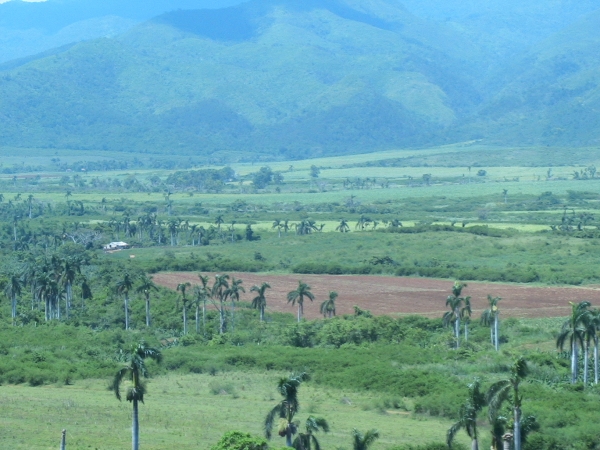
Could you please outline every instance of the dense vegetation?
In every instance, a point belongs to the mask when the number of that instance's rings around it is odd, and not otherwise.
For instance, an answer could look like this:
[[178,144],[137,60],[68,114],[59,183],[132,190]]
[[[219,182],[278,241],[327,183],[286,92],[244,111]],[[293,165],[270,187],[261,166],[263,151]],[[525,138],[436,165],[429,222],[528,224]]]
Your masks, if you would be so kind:
[[[235,165],[186,171],[95,172],[61,172],[39,177],[18,173],[0,180],[0,288],[0,383],[35,387],[81,385],[94,378],[109,379],[125,364],[133,368],[130,349],[141,342],[163,353],[163,364],[147,361],[148,372],[168,384],[171,376],[208,377],[213,394],[239,398],[243,388],[220,380],[240,373],[275,378],[299,371],[311,374],[310,389],[358,392],[376,396],[360,409],[380,414],[398,413],[445,426],[433,437],[408,441],[430,450],[445,445],[444,431],[456,424],[458,448],[467,440],[459,429],[472,430],[468,412],[475,411],[481,446],[491,442],[490,431],[514,429],[513,401],[477,402],[469,394],[503,387],[518,372],[525,449],[594,449],[598,438],[591,424],[598,412],[594,349],[597,341],[595,304],[575,303],[571,319],[522,320],[502,317],[502,303],[490,291],[489,306],[482,323],[471,310],[484,299],[470,300],[454,280],[481,280],[567,284],[596,283],[598,179],[591,153],[582,152],[578,166],[568,166],[567,153],[553,153],[563,166],[540,169],[532,153],[524,153],[524,163],[534,168],[497,168],[497,157],[477,148],[470,151],[476,171],[457,166],[455,147],[403,156],[421,159],[397,174],[397,154],[252,166]],[[447,293],[439,297],[440,318],[375,316],[357,307],[351,315],[335,316],[336,291],[316,302],[326,320],[305,321],[298,303],[308,303],[311,286],[302,282],[284,298],[271,297],[268,285],[250,286],[227,274],[234,271],[437,276],[449,279]],[[321,416],[308,407],[284,428],[302,443],[315,437],[339,446],[351,444],[350,430],[343,435],[322,433]],[[181,281],[174,291],[156,287],[149,276],[160,270],[194,270],[201,275],[194,284]],[[244,433],[223,437],[262,444],[256,429],[233,426],[228,429]],[[135,248],[130,251],[102,252],[105,243],[124,240]],[[268,306],[286,301],[299,315],[271,313]],[[524,356],[528,373],[514,370],[514,361]],[[243,288],[255,298],[250,304],[238,301]],[[364,438],[369,430],[357,424],[355,438]],[[374,448],[391,447],[382,433]],[[140,406],[141,438],[144,442],[144,406]],[[500,422],[489,424],[484,417],[489,410]],[[148,389],[148,403],[153,395],[153,382]],[[525,169],[531,181],[520,181]],[[425,160],[439,165],[425,168]],[[274,437],[270,447],[282,445]],[[274,380],[268,389],[276,395]],[[217,277],[203,275],[213,270]]]

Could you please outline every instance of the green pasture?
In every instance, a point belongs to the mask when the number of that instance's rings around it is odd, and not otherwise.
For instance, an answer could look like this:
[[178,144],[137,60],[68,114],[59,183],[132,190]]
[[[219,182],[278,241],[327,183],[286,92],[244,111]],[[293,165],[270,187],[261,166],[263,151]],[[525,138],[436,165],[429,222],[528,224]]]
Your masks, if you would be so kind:
[[[149,380],[145,404],[140,405],[140,431],[142,448],[152,450],[175,448],[179,450],[208,449],[226,432],[236,430],[262,435],[262,423],[266,414],[280,399],[275,388],[278,378],[285,373],[240,371],[219,373],[215,377],[207,374],[187,375],[170,374]],[[131,406],[127,401],[119,402],[107,388],[109,380],[81,380],[71,386],[53,385],[33,388],[21,385],[0,386],[0,404],[2,408],[2,423],[0,437],[3,447],[18,450],[46,449],[58,447],[61,430],[66,428],[68,448],[108,450],[129,447],[131,439]],[[382,436],[371,448],[378,450],[404,444],[421,444],[425,442],[442,442],[451,421],[438,418],[414,416],[406,410],[387,411],[376,405],[384,399],[375,393],[345,391],[306,383],[301,386],[300,393],[301,410],[297,417],[303,421],[310,414],[326,418],[331,428],[330,433],[318,437],[323,448],[351,448],[350,432],[355,427],[364,431],[376,427]],[[272,443],[273,447],[284,446],[284,441],[275,434]],[[468,438],[461,434],[456,441],[467,445]]]

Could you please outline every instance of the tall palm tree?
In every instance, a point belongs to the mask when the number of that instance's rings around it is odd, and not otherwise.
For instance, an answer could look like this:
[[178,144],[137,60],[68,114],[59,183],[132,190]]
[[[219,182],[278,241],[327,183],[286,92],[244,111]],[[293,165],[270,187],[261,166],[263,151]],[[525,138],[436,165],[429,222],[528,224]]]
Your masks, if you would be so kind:
[[[597,310],[588,310],[583,319],[584,336],[583,334],[584,342],[584,358],[583,381],[585,387],[588,383],[589,363],[589,351],[593,341],[595,347],[597,339],[598,328],[600,324],[600,317],[597,312]],[[595,380],[597,376],[596,373],[597,372],[596,363],[597,349],[594,350]]]
[[557,339],[557,346],[562,352],[566,343],[568,340],[571,356],[571,381],[573,384],[577,382],[578,374],[578,349],[584,346],[585,323],[589,314],[588,308],[592,305],[587,301],[583,301],[578,303],[570,302],[572,309],[569,319],[565,321]]
[[153,281],[152,277],[144,276],[141,280],[139,285],[137,286],[136,291],[139,293],[143,293],[145,298],[146,324],[147,328],[151,326],[151,320],[150,297],[151,291],[158,291],[158,288]]
[[277,389],[283,398],[266,416],[264,424],[265,435],[267,439],[271,438],[273,427],[275,423],[275,419],[279,418],[278,434],[282,437],[286,437],[286,447],[292,447],[292,437],[297,431],[297,425],[292,421],[299,410],[300,406],[298,399],[298,391],[301,383],[309,379],[308,373],[302,373],[294,373],[287,377],[281,378],[278,382]]
[[72,285],[76,278],[77,274],[80,270],[80,265],[78,261],[74,260],[68,260],[68,259],[64,261],[62,269],[61,280],[65,289],[65,303],[66,307],[65,309],[65,313],[67,320],[69,317],[69,312],[72,300]]
[[464,306],[460,310],[460,317],[464,324],[464,334],[465,342],[469,341],[468,340],[468,327],[471,320],[472,311],[471,306],[470,298],[472,297],[468,296],[464,298]]
[[128,272],[125,272],[123,278],[117,282],[116,289],[117,294],[124,296],[125,322],[125,329],[128,330],[129,328],[129,293],[133,287],[133,280]]
[[225,309],[224,305],[227,298],[227,294],[229,289],[229,275],[226,274],[222,275],[215,275],[215,280],[212,287],[211,294],[213,302],[218,299],[220,305],[216,305],[219,312],[220,324],[219,333],[222,334],[225,332]]
[[366,450],[378,439],[380,435],[378,430],[372,429],[363,434],[355,428],[352,431],[353,450]]
[[132,422],[132,450],[139,450],[139,425],[138,402],[144,402],[144,396],[146,392],[146,388],[141,377],[147,377],[148,375],[144,359],[149,358],[159,362],[161,361],[161,354],[159,350],[147,346],[143,342],[134,345],[130,350],[125,352],[121,351],[121,355],[125,362],[125,366],[116,373],[112,385],[112,390],[120,402],[121,399],[120,386],[123,380],[127,379],[131,384],[128,388],[126,394],[126,400],[132,403],[133,407]]
[[522,439],[521,432],[521,410],[523,397],[519,392],[520,384],[528,373],[528,368],[526,360],[522,357],[516,360],[511,369],[511,375],[509,379],[501,380],[493,384],[489,389],[486,395],[486,400],[489,407],[488,412],[490,419],[499,416],[498,412],[505,401],[509,401],[513,407],[514,421],[514,450],[521,450]]
[[199,309],[201,303],[202,305],[202,310],[203,332],[204,336],[206,333],[206,304],[207,300],[210,296],[210,290],[208,286],[209,277],[198,274],[201,284],[201,286],[197,286],[197,289],[195,289],[196,305],[196,331],[198,334],[199,322]]
[[466,299],[460,297],[463,288],[467,286],[465,282],[456,281],[452,288],[452,295],[448,296],[446,300],[446,305],[451,309],[443,315],[443,324],[447,327],[453,324],[456,343],[456,348],[459,349],[461,315],[461,308]]
[[17,299],[21,294],[23,285],[22,280],[18,275],[13,273],[10,276],[7,284],[5,285],[4,290],[5,295],[11,300],[11,311],[12,323],[14,327],[16,325],[17,309]]
[[306,421],[305,425],[306,433],[299,433],[292,445],[296,450],[321,450],[320,444],[314,434],[319,431],[329,432],[329,426],[327,422],[324,418],[317,418],[313,416],[309,416]]
[[598,349],[599,341],[598,332],[600,329],[600,310],[595,308],[596,309],[591,310],[589,320],[590,324],[595,330],[591,338],[594,344],[594,384],[598,384],[599,372]]
[[328,300],[324,301],[321,305],[320,310],[321,314],[326,318],[331,318],[336,315],[336,311],[335,302],[338,296],[338,293],[334,291],[330,291]]
[[89,281],[86,276],[82,276],[81,279],[81,284],[80,286],[81,290],[82,308],[82,312],[84,309],[85,305],[84,303],[86,299],[92,299],[93,295]]
[[350,227],[348,223],[345,219],[341,219],[339,225],[334,230],[342,233],[346,233],[350,231]]
[[227,291],[227,295],[231,301],[231,312],[232,332],[235,327],[235,301],[239,302],[240,298],[240,293],[245,291],[244,287],[240,285],[242,285],[243,281],[234,277],[232,277],[230,286]]
[[278,232],[278,237],[281,238],[281,232],[283,227],[283,223],[279,219],[275,219],[272,225],[272,228],[277,228]]
[[271,288],[270,283],[264,282],[259,286],[255,285],[251,288],[251,292],[256,292],[257,294],[252,300],[252,308],[260,310],[260,322],[264,321],[264,313],[266,306],[266,299],[265,295],[266,289]]
[[183,283],[179,283],[176,288],[178,292],[181,292],[182,296],[182,304],[183,314],[182,312],[183,320],[183,335],[187,334],[187,313],[188,303],[186,293],[187,288],[192,285],[188,282]]
[[481,319],[482,324],[490,327],[490,331],[491,343],[498,352],[499,348],[499,315],[498,302],[502,299],[499,297],[492,297],[489,293],[487,297],[489,305],[489,308],[485,310],[482,314]]
[[460,409],[459,420],[451,426],[447,433],[447,444],[450,449],[454,438],[460,429],[464,428],[469,437],[472,439],[472,450],[479,450],[478,441],[477,418],[478,415],[486,405],[485,395],[481,389],[481,382],[476,378],[473,383],[469,384],[468,389],[468,397],[465,403]]
[[304,298],[308,298],[309,300],[314,301],[314,296],[311,291],[311,287],[305,283],[299,280],[298,288],[288,293],[287,296],[288,303],[292,303],[293,306],[297,301],[298,305],[298,322],[300,322],[302,318],[303,314],[303,306]]

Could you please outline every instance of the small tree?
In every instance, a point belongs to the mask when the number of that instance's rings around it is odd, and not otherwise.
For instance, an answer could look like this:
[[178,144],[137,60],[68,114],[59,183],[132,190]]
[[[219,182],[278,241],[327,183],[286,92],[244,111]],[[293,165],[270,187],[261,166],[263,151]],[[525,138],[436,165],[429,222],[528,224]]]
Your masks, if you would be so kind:
[[469,385],[469,391],[467,400],[460,410],[459,415],[459,420],[447,431],[447,444],[450,449],[455,436],[461,428],[465,430],[468,435],[472,440],[472,450],[479,450],[478,441],[477,418],[478,415],[486,404],[485,395],[481,390],[481,386],[480,381],[476,379],[474,382]]

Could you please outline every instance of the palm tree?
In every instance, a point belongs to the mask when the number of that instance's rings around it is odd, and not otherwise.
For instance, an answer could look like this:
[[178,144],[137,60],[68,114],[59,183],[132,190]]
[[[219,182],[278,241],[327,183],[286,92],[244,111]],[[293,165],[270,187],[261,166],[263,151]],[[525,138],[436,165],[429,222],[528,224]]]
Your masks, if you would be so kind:
[[453,323],[454,325],[454,331],[456,342],[456,348],[459,349],[461,312],[461,306],[466,300],[460,296],[463,288],[467,286],[466,284],[456,280],[452,288],[452,295],[448,296],[446,300],[446,306],[450,306],[450,310],[443,315],[443,323],[446,327]]
[[493,384],[489,389],[486,395],[486,400],[489,407],[488,412],[491,421],[493,418],[498,417],[498,413],[503,403],[508,400],[512,403],[514,418],[514,450],[521,450],[522,439],[521,432],[521,409],[523,397],[519,393],[519,388],[521,381],[528,375],[528,369],[526,360],[522,357],[519,357],[511,368],[511,375],[509,379],[501,380]]
[[319,443],[314,434],[319,431],[329,432],[329,426],[326,420],[322,418],[317,418],[313,416],[309,416],[306,421],[305,425],[306,433],[299,433],[292,445],[296,450],[320,450],[321,448]]
[[23,284],[21,279],[17,274],[11,274],[7,284],[5,285],[4,290],[5,295],[11,300],[11,311],[12,323],[14,327],[16,325],[17,309],[17,298],[21,295],[22,289]]
[[595,331],[591,337],[594,343],[594,384],[598,384],[599,373],[599,369],[598,364],[599,364],[598,357],[598,349],[599,341],[598,332],[600,329],[600,310],[594,309],[590,311],[589,323],[593,326]]
[[93,295],[89,281],[85,276],[81,276],[81,282],[80,289],[81,287],[82,309],[83,312],[85,306],[83,302],[87,299],[92,299]]
[[572,309],[571,315],[568,320],[564,322],[562,329],[557,339],[557,346],[562,352],[565,343],[568,339],[571,355],[571,381],[573,384],[577,382],[578,374],[578,351],[579,347],[584,347],[585,323],[589,314],[590,301],[583,301],[578,303],[570,302]]
[[471,320],[472,310],[470,301],[472,297],[468,296],[464,298],[464,306],[460,310],[460,317],[464,324],[464,334],[465,342],[469,341],[468,340],[468,326]]
[[227,291],[227,295],[231,300],[231,309],[232,327],[232,331],[234,330],[235,324],[234,316],[235,312],[235,301],[239,302],[240,298],[240,291],[245,293],[245,289],[242,285],[243,281],[232,276],[230,287]]
[[146,322],[146,326],[149,327],[151,326],[150,301],[150,295],[152,290],[158,291],[158,287],[154,283],[152,277],[144,276],[136,290],[139,293],[143,293],[145,298]]
[[72,300],[72,285],[80,269],[79,263],[77,261],[73,261],[65,260],[64,262],[62,274],[62,282],[65,288],[65,292],[66,296],[65,301],[66,308],[65,309],[65,313],[67,320],[69,317],[69,312]]
[[277,228],[278,232],[278,236],[280,239],[281,235],[281,232],[283,227],[283,223],[279,219],[275,219],[272,225],[272,228]]
[[126,400],[132,403],[133,407],[132,422],[132,450],[139,450],[139,425],[138,402],[144,402],[144,395],[146,392],[146,387],[141,378],[149,376],[145,364],[145,359],[149,358],[154,360],[160,362],[162,358],[159,350],[147,346],[143,342],[134,345],[129,351],[125,352],[121,351],[121,355],[125,362],[125,366],[118,371],[113,379],[112,390],[115,394],[118,400],[121,401],[120,385],[125,378],[132,384],[128,387],[126,394]]
[[489,304],[489,308],[485,310],[482,314],[481,319],[481,323],[484,325],[490,326],[490,332],[491,342],[497,352],[499,349],[499,315],[498,302],[502,299],[499,297],[492,297],[489,293],[487,297]]
[[355,428],[352,431],[353,450],[366,450],[380,437],[378,430],[372,429],[363,434]]
[[266,299],[265,295],[266,289],[271,288],[270,283],[264,282],[259,286],[255,285],[251,288],[251,292],[255,292],[258,294],[252,300],[252,308],[260,310],[260,322],[264,321],[264,313],[266,306]]
[[270,439],[272,434],[272,430],[275,423],[275,419],[279,418],[278,434],[282,437],[286,437],[286,447],[292,447],[292,437],[297,431],[297,426],[293,421],[294,417],[299,410],[300,406],[298,399],[298,390],[301,383],[309,379],[307,373],[295,373],[287,377],[281,378],[278,383],[277,388],[278,392],[282,395],[283,399],[269,412],[265,418],[264,427],[266,439]]
[[216,307],[219,311],[220,321],[220,326],[219,331],[222,335],[225,331],[225,313],[224,304],[226,300],[229,287],[229,275],[225,274],[223,275],[215,275],[215,281],[212,288],[211,292],[213,303],[217,298],[219,301],[219,306]]
[[216,223],[218,232],[222,231],[221,230],[221,226],[224,222],[223,216],[222,215],[218,215],[215,220],[215,225]]
[[584,386],[587,386],[588,382],[589,364],[589,351],[591,344],[597,336],[598,326],[597,316],[588,310],[586,315],[584,316],[583,321],[584,358],[583,379]]
[[133,287],[133,281],[131,277],[128,272],[125,272],[123,279],[117,282],[116,288],[117,294],[124,296],[125,320],[125,329],[128,330],[129,328],[129,306],[128,308],[129,300],[129,293]]
[[341,219],[339,224],[336,228],[335,231],[341,232],[342,233],[346,233],[350,231],[350,227],[346,220],[345,219]]
[[469,391],[466,403],[461,407],[459,415],[459,420],[451,426],[447,433],[447,444],[450,449],[454,438],[459,430],[463,427],[472,441],[472,450],[478,450],[477,416],[486,405],[485,399],[485,395],[481,390],[480,380],[476,379],[468,387]]
[[320,311],[322,315],[326,318],[331,318],[336,315],[335,302],[338,296],[338,293],[334,291],[330,291],[329,295],[329,299],[325,301],[321,304]]
[[186,292],[187,288],[191,286],[192,285],[188,282],[184,282],[186,283],[179,283],[177,286],[177,291],[181,292],[182,296],[183,314],[183,335],[187,334],[187,301]]
[[302,319],[303,313],[303,303],[305,297],[314,302],[314,296],[310,290],[312,288],[304,282],[300,281],[297,289],[289,292],[287,296],[288,303],[292,303],[293,306],[297,301],[298,305],[298,323]]

